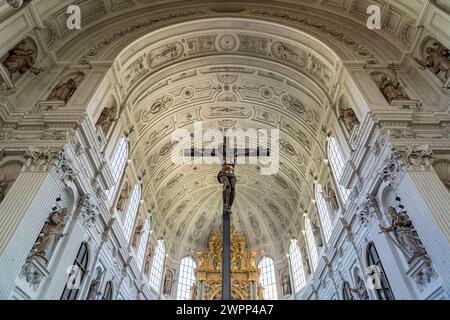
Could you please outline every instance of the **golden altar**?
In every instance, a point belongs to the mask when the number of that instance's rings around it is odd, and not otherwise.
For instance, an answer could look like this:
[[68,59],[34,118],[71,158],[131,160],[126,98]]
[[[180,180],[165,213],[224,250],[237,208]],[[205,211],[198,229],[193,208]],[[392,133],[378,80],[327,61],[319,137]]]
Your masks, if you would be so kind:
[[[259,285],[260,271],[255,265],[256,253],[247,251],[245,241],[242,234],[235,230],[234,226],[231,227],[231,268],[232,300],[263,300],[263,288]],[[222,283],[222,233],[221,228],[215,232],[208,243],[208,252],[197,252],[198,260],[198,266],[195,270],[195,274],[196,282],[191,290],[191,300],[217,300],[221,299]]]

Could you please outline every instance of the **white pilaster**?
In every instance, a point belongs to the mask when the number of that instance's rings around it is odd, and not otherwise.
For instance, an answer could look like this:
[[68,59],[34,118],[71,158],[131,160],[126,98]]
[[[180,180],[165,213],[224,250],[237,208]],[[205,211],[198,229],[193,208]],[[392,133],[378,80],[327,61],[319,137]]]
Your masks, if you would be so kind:
[[44,171],[25,171],[20,174],[0,206],[0,299],[7,299],[14,286],[14,282],[20,271],[51,209],[55,202],[60,190],[56,178],[48,172]]
[[432,261],[433,266],[438,274],[447,293],[450,294],[450,242],[449,238],[450,222],[450,195],[434,171],[430,168],[429,170],[408,170],[403,177],[398,187],[397,192],[400,196],[417,231]]

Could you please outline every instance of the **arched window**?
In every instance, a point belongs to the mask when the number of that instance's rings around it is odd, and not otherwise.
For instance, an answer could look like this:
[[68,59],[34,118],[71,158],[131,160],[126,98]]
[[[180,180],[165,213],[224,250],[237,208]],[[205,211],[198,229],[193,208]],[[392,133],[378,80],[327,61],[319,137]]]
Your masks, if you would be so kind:
[[110,160],[111,171],[114,183],[113,187],[106,191],[106,195],[109,201],[111,201],[116,190],[118,184],[122,175],[124,169],[128,158],[128,142],[126,138],[121,138],[118,143],[112,156]]
[[332,226],[331,223],[330,216],[326,201],[325,200],[323,196],[321,184],[316,184],[315,197],[321,223],[323,231],[324,231],[325,238],[325,242],[329,242],[328,241],[331,235]]
[[306,239],[308,246],[311,263],[312,265],[312,269],[315,270],[318,260],[318,255],[313,233],[310,220],[307,218],[305,221],[305,227]]
[[144,230],[140,237],[138,249],[136,255],[136,261],[138,265],[143,267],[143,262],[147,245],[150,231],[150,223],[148,218],[147,218],[144,224]]
[[261,271],[260,281],[261,285],[264,289],[264,298],[267,300],[277,300],[277,291],[275,275],[275,271],[273,259],[267,257],[263,257],[258,264],[258,267]]
[[345,280],[342,291],[343,290],[342,294],[343,296],[343,300],[354,300],[352,293],[351,288],[348,282],[346,281]]
[[331,137],[329,140],[328,151],[329,162],[337,184],[340,190],[341,195],[345,203],[349,197],[350,191],[343,186],[339,183],[342,177],[345,164],[345,160],[341,150],[335,138]]
[[367,256],[369,276],[373,276],[374,278],[378,277],[380,281],[381,288],[375,288],[377,295],[380,300],[395,300],[394,296],[381,261],[377,251],[374,244],[370,243],[367,249]]
[[305,286],[306,282],[305,272],[304,270],[303,263],[301,255],[300,250],[297,244],[297,240],[291,240],[289,251],[289,257],[294,285],[294,290],[296,294],[299,291]]
[[194,270],[197,266],[195,261],[190,257],[186,257],[181,260],[180,266],[180,270],[178,279],[177,296],[177,300],[188,300],[190,297],[190,291],[192,287],[196,280],[194,274]]
[[61,300],[76,300],[80,291],[82,284],[86,274],[89,258],[88,247],[86,243],[82,243],[74,262],[73,263],[71,272],[68,280],[61,297]]
[[128,241],[130,238],[136,217],[138,210],[141,198],[141,188],[140,183],[138,183],[134,187],[132,195],[130,199],[124,216],[123,227],[125,237]]
[[166,254],[164,241],[162,240],[158,240],[158,241],[155,253],[153,258],[153,262],[150,274],[150,285],[155,291],[159,293],[160,291],[162,275],[164,267],[165,259],[165,254]]
[[102,299],[103,300],[112,300],[113,298],[113,285],[112,281],[108,281],[106,284]]

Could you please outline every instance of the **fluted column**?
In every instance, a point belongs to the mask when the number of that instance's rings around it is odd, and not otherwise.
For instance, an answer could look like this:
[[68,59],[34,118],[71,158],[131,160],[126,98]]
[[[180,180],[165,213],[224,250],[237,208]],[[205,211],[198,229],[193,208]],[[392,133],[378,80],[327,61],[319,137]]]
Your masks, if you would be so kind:
[[50,155],[41,155],[34,159],[28,158],[23,170],[11,188],[4,200],[0,205],[0,299],[7,299],[14,287],[15,280],[20,272],[23,265],[51,209],[54,204],[60,190],[58,183],[58,179],[51,173],[55,169],[51,164],[52,159],[46,157]]
[[402,203],[407,211],[409,216],[413,223],[427,252],[431,259],[433,267],[439,276],[445,290],[450,296],[450,195],[431,165],[432,153],[428,146],[423,146],[419,147],[410,147],[406,150],[400,151],[394,151],[394,157],[401,165],[401,169],[394,170],[394,175],[390,175],[392,182],[392,186],[396,189],[396,193],[401,197]]

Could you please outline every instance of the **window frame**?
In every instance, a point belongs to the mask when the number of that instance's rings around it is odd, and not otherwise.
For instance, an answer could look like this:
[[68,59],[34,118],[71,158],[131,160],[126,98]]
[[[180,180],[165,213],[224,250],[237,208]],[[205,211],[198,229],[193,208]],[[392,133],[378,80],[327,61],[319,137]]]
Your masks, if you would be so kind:
[[274,260],[267,256],[263,256],[258,263],[258,268],[261,272],[259,279],[260,284],[264,290],[264,296],[265,300],[278,300],[278,294],[276,278],[275,267]]
[[289,249],[289,261],[291,269],[293,284],[294,282],[294,293],[296,293],[306,286],[306,274],[304,268],[303,260],[300,249],[298,245],[297,240],[293,239],[290,244]]
[[177,293],[176,298],[178,300],[190,300],[190,291],[192,287],[193,283],[195,283],[195,270],[197,267],[197,263],[191,256],[187,256],[180,260],[180,267],[178,277]]

